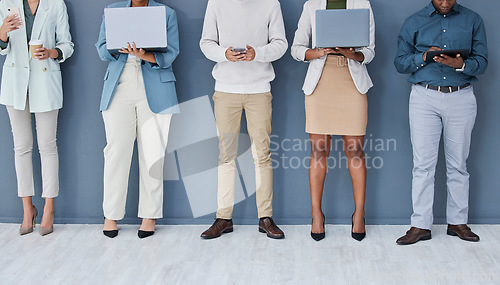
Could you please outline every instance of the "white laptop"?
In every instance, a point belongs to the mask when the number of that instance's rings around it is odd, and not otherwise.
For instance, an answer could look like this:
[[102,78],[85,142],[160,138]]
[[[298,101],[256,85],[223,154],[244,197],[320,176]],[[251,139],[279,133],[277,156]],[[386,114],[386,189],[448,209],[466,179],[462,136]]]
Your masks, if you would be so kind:
[[166,10],[165,6],[150,6],[146,7],[106,8],[104,12],[105,16],[106,38],[107,50],[115,50],[127,47],[127,43],[135,43],[138,48],[151,49],[157,49],[159,50],[166,49],[167,45]]
[[330,10],[316,10],[316,47],[322,48],[343,47],[364,47],[369,45],[370,41],[370,14],[369,9],[334,9]]

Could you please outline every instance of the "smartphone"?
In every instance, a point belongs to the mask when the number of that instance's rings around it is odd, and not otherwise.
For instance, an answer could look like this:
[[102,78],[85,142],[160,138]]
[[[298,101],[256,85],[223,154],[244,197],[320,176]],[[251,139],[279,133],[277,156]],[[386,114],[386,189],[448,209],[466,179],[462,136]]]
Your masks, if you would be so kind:
[[245,54],[247,53],[247,49],[245,48],[233,48],[232,51],[235,52],[239,52],[241,54]]
[[18,7],[11,7],[7,9],[8,13],[8,16],[15,15],[17,15],[17,18],[21,19],[21,16],[20,11]]

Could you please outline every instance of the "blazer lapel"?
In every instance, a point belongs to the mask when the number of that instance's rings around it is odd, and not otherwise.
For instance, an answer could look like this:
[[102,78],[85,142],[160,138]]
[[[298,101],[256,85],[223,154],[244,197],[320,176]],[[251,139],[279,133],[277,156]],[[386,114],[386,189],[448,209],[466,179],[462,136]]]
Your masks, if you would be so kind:
[[47,17],[48,13],[48,7],[47,0],[40,0],[37,10],[33,26],[31,37],[31,39],[40,39],[41,31]]
[[[15,33],[19,34],[15,38],[19,45],[20,46],[28,46],[26,35],[26,27],[25,23],[26,21],[24,11],[24,1],[16,1],[15,0],[16,4],[11,6],[14,6],[18,8],[19,8],[20,13],[19,17],[21,18],[23,24],[21,26],[19,30],[11,32],[11,33]],[[29,52],[27,48],[23,48],[25,49],[20,49],[22,54],[24,54],[23,58],[29,59],[30,57]],[[11,39],[14,40],[14,37]],[[28,64],[27,61],[26,64]]]

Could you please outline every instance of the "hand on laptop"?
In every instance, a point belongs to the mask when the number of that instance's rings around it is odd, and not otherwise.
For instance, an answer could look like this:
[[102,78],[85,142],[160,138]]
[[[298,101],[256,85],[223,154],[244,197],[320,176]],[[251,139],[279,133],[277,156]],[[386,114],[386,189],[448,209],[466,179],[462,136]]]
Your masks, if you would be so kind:
[[324,56],[334,52],[335,51],[331,48],[316,48],[314,49],[310,49],[306,51],[305,60],[307,60],[307,61],[323,57]]
[[336,53],[342,54],[343,55],[347,58],[353,60],[360,61],[358,62],[363,62],[364,60],[364,54],[360,52],[356,52],[354,48],[345,48],[337,47],[332,50]]
[[133,42],[131,46],[130,43],[127,43],[127,48],[123,48],[119,50],[120,53],[129,54],[135,56],[140,59],[149,62],[153,64],[157,64],[156,58],[154,54],[155,53],[146,53],[145,49],[139,48],[140,49],[137,48],[135,43]]
[[131,47],[130,43],[127,43],[127,47],[119,50],[120,53],[124,53],[133,55],[141,59],[145,54],[146,53],[144,49],[137,49],[137,48],[134,42]]

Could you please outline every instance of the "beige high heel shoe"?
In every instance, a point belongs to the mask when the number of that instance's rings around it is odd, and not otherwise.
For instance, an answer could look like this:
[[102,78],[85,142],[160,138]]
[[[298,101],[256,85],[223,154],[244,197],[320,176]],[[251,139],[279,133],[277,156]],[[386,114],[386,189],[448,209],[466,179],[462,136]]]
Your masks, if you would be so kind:
[[39,233],[42,237],[43,236],[50,234],[53,232],[53,224],[51,227],[47,228],[42,228],[40,224]]
[[32,226],[30,227],[23,227],[21,226],[19,230],[20,235],[24,235],[27,234],[32,233],[35,227],[35,220],[38,213],[38,212],[35,206],[33,204],[34,213],[32,221]]

